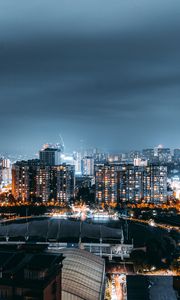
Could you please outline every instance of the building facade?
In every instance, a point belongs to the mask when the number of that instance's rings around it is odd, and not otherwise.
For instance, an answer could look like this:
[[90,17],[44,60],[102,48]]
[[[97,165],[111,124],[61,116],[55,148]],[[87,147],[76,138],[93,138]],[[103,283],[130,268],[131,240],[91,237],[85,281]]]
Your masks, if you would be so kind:
[[154,165],[146,166],[123,165],[111,164],[102,164],[95,166],[95,175],[96,197],[96,202],[100,205],[104,204],[113,205],[118,205],[122,203],[128,202],[133,203],[141,203],[142,201],[156,204],[163,203],[167,201],[167,168],[162,166],[152,166]]
[[143,200],[147,203],[152,203],[157,204],[166,202],[167,196],[167,167],[150,165],[145,168],[143,172],[144,172],[143,177]]
[[89,156],[87,156],[83,158],[82,163],[82,175],[85,176],[94,176],[94,158]]
[[162,164],[166,164],[172,161],[172,156],[170,148],[159,148],[157,149],[158,161]]
[[61,163],[61,150],[58,148],[52,148],[49,147],[45,148],[41,150],[40,149],[39,156],[41,164],[43,164],[47,166],[51,166],[60,165]]
[[153,148],[147,148],[149,149],[144,149],[142,150],[142,154],[143,158],[147,160],[151,163],[154,161],[154,153],[155,155],[154,150]]
[[22,202],[25,202],[29,200],[33,200],[36,196],[36,177],[37,169],[39,165],[39,160],[29,160],[27,161],[19,161],[12,165],[12,193],[15,199],[16,199]]
[[179,163],[180,161],[180,149],[174,149],[174,162],[175,162]]
[[12,172],[12,191],[14,198],[22,202],[31,201],[38,201],[44,203],[51,201],[58,202],[59,204],[66,203],[74,196],[75,180],[75,173],[74,166],[65,164],[60,165],[56,166],[52,166],[42,165],[39,160],[31,160],[27,161],[23,161],[19,162],[13,165]]
[[9,159],[1,158],[0,161],[0,189],[2,189],[2,188],[7,186],[12,183],[12,168],[11,161]]

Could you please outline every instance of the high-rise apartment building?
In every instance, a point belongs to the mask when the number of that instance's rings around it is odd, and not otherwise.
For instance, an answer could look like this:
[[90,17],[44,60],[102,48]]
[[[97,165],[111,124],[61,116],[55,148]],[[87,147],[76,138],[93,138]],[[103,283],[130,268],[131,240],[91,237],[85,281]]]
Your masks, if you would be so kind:
[[35,198],[40,201],[45,203],[52,199],[54,199],[55,194],[55,190],[56,186],[53,186],[52,181],[51,171],[51,167],[49,166],[39,165],[41,166],[37,166],[35,178],[36,185],[35,188],[35,193],[36,197]]
[[74,197],[75,181],[75,167],[71,165],[63,164],[61,165],[53,168],[54,175],[53,178],[55,180],[56,190],[57,201],[61,204],[62,203],[68,203],[69,200]]
[[95,168],[96,195],[96,200],[99,204],[103,203],[113,204],[117,204],[121,202],[128,202],[126,201],[135,202],[140,202],[142,198],[142,168],[131,165],[123,165],[108,164],[104,165],[97,165]]
[[158,166],[150,165],[143,169],[143,198],[145,202],[150,203],[154,203],[156,204],[165,202],[167,198],[167,167],[163,166]]
[[28,201],[39,201],[45,203],[52,200],[59,203],[59,204],[66,203],[74,196],[75,176],[74,166],[64,164],[56,166],[52,166],[42,165],[39,160],[31,160],[27,161],[23,161],[19,162],[13,165],[12,174],[12,192],[14,197],[18,200],[23,202]]
[[26,161],[19,161],[12,165],[12,193],[15,199],[24,202],[28,200],[32,200],[36,198],[36,188],[37,184],[36,180],[37,168],[38,168],[40,164],[39,160],[30,160]]
[[117,202],[118,194],[118,177],[117,179],[118,174],[117,169],[120,167],[118,166],[107,164],[100,164],[95,166],[95,174],[96,194],[96,201],[100,204],[105,203],[112,204],[116,204]]
[[[126,201],[138,203],[139,202],[141,202],[143,196],[142,193],[142,183],[143,171],[143,167],[139,166],[128,165],[124,167],[124,173],[126,174],[126,178],[125,182],[126,186]],[[119,200],[121,201],[121,197]]]
[[95,173],[96,195],[96,202],[99,204],[105,203],[111,205],[117,205],[123,202],[139,203],[144,200],[145,202],[154,203],[161,203],[166,202],[167,196],[167,171],[166,167],[158,166],[136,166],[128,164],[128,165],[107,164],[95,165]]

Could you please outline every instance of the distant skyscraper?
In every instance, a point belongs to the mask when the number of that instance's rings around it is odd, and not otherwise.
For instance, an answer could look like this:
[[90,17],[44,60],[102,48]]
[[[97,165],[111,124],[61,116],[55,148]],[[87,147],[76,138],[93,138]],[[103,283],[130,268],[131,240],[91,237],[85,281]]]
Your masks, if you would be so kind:
[[82,174],[85,176],[94,176],[94,158],[87,156],[83,158],[82,163]]
[[157,151],[158,158],[159,162],[165,164],[171,162],[172,160],[171,150],[168,148],[158,148]]
[[108,157],[108,162],[113,163],[111,162],[118,163],[121,161],[122,155],[118,154],[109,154]]
[[151,163],[154,161],[154,153],[155,155],[154,150],[153,148],[148,148],[150,149],[143,149],[142,152],[143,158],[147,160]]
[[180,149],[174,149],[174,161],[176,162],[180,162]]
[[129,162],[133,162],[135,160],[133,159],[140,158],[142,157],[142,155],[141,151],[135,151],[137,150],[133,151],[130,151],[128,154],[128,156]]
[[12,183],[12,170],[11,161],[8,159],[1,158],[0,161],[0,189],[7,186]]
[[51,166],[60,165],[61,161],[61,150],[58,148],[53,148],[47,147],[47,148],[40,150],[39,155],[41,164],[43,164],[47,166]]
[[75,173],[77,175],[81,175],[82,173],[82,156],[81,152],[75,152],[74,155],[74,159]]

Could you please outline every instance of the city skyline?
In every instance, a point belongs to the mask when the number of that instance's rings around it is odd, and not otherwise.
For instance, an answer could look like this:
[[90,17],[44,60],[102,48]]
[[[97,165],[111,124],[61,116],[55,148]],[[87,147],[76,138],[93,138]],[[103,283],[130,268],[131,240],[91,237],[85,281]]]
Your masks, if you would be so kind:
[[[37,158],[39,157],[39,151],[46,148],[57,148],[61,149],[61,154],[70,157],[75,154],[80,153],[85,157],[86,156],[91,156],[91,155],[95,150],[98,153],[109,155],[118,155],[123,154],[127,155],[133,153],[135,154],[137,152],[137,156],[138,158],[138,153],[142,155],[144,151],[153,150],[156,154],[157,149],[169,149],[171,153],[172,157],[174,155],[174,151],[179,151],[180,147],[174,147],[161,144],[155,145],[151,145],[148,147],[139,148],[119,149],[109,149],[101,147],[99,147],[96,145],[91,145],[87,143],[84,143],[82,147],[81,142],[83,140],[81,140],[78,147],[75,148],[72,144],[71,147],[67,148],[65,142],[64,144],[64,139],[62,140],[57,140],[52,143],[52,141],[41,144],[41,146],[39,143],[39,148],[33,149],[33,151],[27,152],[23,151],[21,147],[22,152],[10,150],[8,151],[1,151],[1,148],[0,151],[0,155],[2,158],[21,157],[26,159]],[[63,140],[63,148],[62,150],[62,145],[61,143]]]
[[71,0],[59,2],[55,0],[50,3],[41,0],[25,3],[20,0],[13,7],[8,1],[2,0],[0,6],[0,25],[3,29],[0,33],[0,89],[1,123],[0,129],[1,141],[1,152],[6,152],[33,153],[46,141],[57,141],[60,132],[63,136],[67,149],[72,150],[79,147],[80,140],[85,139],[91,145],[111,151],[148,148],[160,143],[169,147],[180,148],[179,129],[180,123],[179,116],[180,76],[179,72],[180,62],[179,55],[180,51],[179,32],[180,21],[178,14],[180,3],[176,0],[172,2],[159,0],[148,3],[144,0],[134,1],[93,1],[85,3],[81,0],[75,2]]

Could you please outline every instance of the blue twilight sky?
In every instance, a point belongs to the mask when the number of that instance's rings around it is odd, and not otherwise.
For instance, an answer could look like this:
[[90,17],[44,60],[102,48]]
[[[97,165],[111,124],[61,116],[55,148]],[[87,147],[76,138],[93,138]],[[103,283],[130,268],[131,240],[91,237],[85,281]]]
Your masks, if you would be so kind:
[[67,151],[78,148],[81,140],[88,146],[95,146],[108,150],[118,150],[139,149],[161,143],[167,146],[180,147],[180,0],[89,0],[34,0],[30,1],[20,0],[0,0],[0,106],[1,112],[0,123],[0,152],[16,152],[29,154],[36,152],[44,142],[58,142],[59,134],[63,136]]

